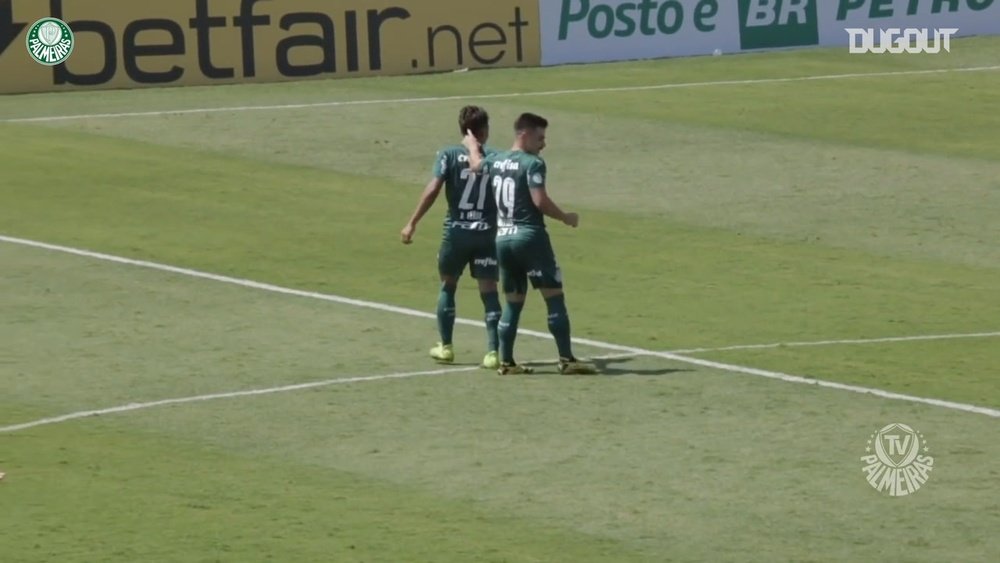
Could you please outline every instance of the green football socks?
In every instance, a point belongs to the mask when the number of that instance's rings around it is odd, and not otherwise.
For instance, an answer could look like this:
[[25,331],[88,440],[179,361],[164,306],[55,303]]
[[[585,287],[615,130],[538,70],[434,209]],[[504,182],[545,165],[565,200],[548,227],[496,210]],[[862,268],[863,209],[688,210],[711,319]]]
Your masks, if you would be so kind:
[[455,321],[455,294],[457,287],[454,285],[442,284],[437,306],[437,319],[439,332],[442,344],[447,345],[452,344],[453,333]]
[[521,312],[524,306],[523,302],[514,302],[508,301],[502,313],[500,321],[498,325],[499,349],[501,360],[504,364],[514,364],[513,349]]
[[500,321],[502,313],[498,292],[480,293],[485,309],[485,320],[487,335],[487,351],[498,351],[499,344],[498,333],[498,325]]
[[548,311],[548,327],[556,342],[560,358],[567,359],[573,359],[572,348],[571,344],[570,323],[565,303],[565,295],[562,294],[545,299]]

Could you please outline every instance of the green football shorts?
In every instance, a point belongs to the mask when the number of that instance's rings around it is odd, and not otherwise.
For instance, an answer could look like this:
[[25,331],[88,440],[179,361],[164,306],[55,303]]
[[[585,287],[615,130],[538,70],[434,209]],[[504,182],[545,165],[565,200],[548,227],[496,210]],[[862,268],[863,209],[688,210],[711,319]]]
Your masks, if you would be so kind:
[[442,240],[438,255],[438,266],[440,275],[458,278],[463,274],[465,267],[469,267],[472,277],[476,279],[499,280],[498,264],[496,253],[495,231],[470,231],[452,228],[448,230]]
[[498,237],[496,244],[502,284],[504,293],[512,293],[527,294],[529,280],[533,289],[562,289],[562,276],[547,232],[543,230],[529,230],[521,228],[515,233]]

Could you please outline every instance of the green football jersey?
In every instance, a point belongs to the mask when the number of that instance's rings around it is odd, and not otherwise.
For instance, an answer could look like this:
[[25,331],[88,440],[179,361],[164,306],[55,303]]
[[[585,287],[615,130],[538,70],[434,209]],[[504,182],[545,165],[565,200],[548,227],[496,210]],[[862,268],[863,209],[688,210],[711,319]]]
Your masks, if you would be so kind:
[[534,204],[531,194],[532,189],[545,187],[546,178],[546,164],[540,156],[516,150],[495,153],[485,158],[484,169],[488,170],[496,202],[497,214],[497,223],[502,235],[515,233],[518,227],[545,229],[544,215]]
[[[469,169],[468,152],[464,146],[452,145],[438,151],[433,169],[434,178],[443,179],[448,208],[444,224],[445,229],[458,229],[478,231],[488,231],[496,227],[496,208],[488,184],[488,175],[472,173]],[[492,149],[484,147],[484,155],[488,156],[496,151]]]

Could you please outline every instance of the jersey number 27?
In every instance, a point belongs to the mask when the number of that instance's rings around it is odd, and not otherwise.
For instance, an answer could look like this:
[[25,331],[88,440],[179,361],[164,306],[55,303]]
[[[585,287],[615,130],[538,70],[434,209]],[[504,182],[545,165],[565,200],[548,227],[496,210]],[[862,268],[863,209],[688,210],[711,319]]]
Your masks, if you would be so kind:
[[[460,178],[466,181],[465,189],[459,203],[459,208],[463,210],[477,210],[481,211],[485,209],[488,176],[484,174],[480,175],[473,173],[468,169],[463,169],[460,174]],[[473,198],[473,193],[476,187],[477,179],[480,180],[478,187],[478,199],[474,205]]]

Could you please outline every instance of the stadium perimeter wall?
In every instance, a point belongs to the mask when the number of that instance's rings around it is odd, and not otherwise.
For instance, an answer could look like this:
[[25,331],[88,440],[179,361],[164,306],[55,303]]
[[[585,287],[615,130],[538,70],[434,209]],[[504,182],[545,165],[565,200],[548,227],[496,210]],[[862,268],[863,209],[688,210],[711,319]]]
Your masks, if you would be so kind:
[[[958,28],[957,36],[1000,34],[1000,0],[157,0],[0,0],[0,93],[265,82],[355,76],[400,75],[463,69],[525,67],[822,46],[848,46],[847,28]],[[25,45],[29,24],[48,15],[67,21],[75,34],[74,51],[67,62],[49,68],[30,58]]]

